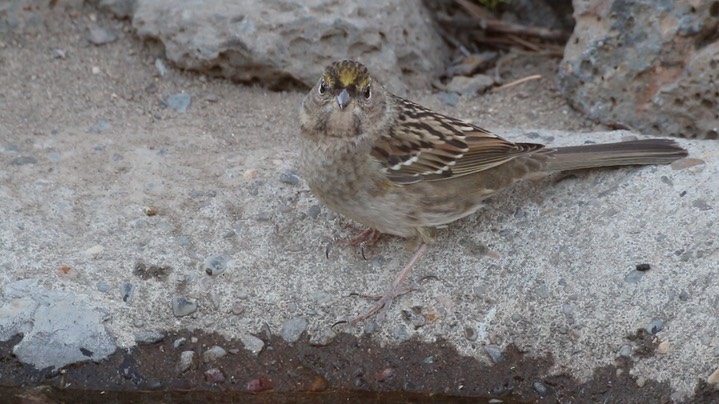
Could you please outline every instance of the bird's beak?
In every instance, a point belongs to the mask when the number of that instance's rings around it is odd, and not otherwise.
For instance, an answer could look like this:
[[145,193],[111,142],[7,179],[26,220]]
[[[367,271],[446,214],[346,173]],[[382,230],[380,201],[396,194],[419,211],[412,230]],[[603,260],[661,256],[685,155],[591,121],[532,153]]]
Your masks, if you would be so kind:
[[343,89],[339,95],[337,97],[338,104],[340,108],[342,110],[348,105],[351,100],[351,99],[350,95],[346,89]]

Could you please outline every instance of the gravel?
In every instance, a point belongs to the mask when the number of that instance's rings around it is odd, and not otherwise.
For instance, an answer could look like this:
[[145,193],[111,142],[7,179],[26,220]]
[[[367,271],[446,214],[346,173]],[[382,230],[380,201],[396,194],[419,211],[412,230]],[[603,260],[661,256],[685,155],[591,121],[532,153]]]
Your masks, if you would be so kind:
[[302,334],[306,330],[308,326],[308,322],[306,318],[302,317],[299,317],[287,320],[282,326],[280,334],[283,339],[284,340],[289,343],[297,342]]
[[193,313],[197,310],[197,304],[183,296],[177,296],[172,298],[171,303],[173,314],[177,317],[181,317],[186,316]]
[[664,324],[663,320],[659,319],[652,319],[649,323],[646,328],[647,332],[653,335],[663,330],[664,326]]
[[202,358],[205,363],[210,363],[215,361],[218,359],[223,357],[227,355],[227,351],[223,348],[219,346],[214,346],[202,353]]
[[498,363],[504,360],[503,354],[501,349],[499,346],[495,345],[487,345],[483,348],[492,361],[494,363]]
[[166,107],[180,113],[185,113],[189,108],[192,102],[192,98],[190,94],[184,93],[179,93],[168,96],[164,103]]
[[248,334],[242,334],[239,338],[246,350],[248,350],[254,354],[256,356],[261,352],[264,347],[265,343],[259,338],[255,336]]

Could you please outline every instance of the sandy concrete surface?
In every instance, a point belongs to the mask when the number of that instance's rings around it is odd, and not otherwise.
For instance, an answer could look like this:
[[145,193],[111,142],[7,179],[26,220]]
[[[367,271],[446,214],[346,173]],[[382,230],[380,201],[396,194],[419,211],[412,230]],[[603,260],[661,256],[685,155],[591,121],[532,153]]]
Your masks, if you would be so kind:
[[[325,258],[325,244],[333,237],[354,235],[351,224],[318,204],[296,172],[297,109],[301,92],[271,92],[172,69],[161,77],[155,64],[160,52],[134,39],[122,22],[91,16],[121,32],[119,41],[98,47],[86,42],[88,15],[54,18],[41,33],[5,36],[0,47],[0,89],[0,287],[0,337],[26,334],[16,353],[31,352],[25,359],[34,364],[33,348],[53,342],[81,349],[87,358],[97,359],[113,345],[124,348],[168,330],[199,329],[249,341],[265,326],[290,342],[305,331],[316,344],[330,344],[337,333],[371,333],[377,341],[391,345],[413,337],[426,341],[446,338],[462,353],[490,362],[495,350],[514,344],[530,355],[552,354],[556,359],[555,371],[589,377],[596,367],[613,363],[618,356],[634,357],[636,377],[670,382],[679,400],[717,369],[719,361],[719,243],[719,142],[679,140],[694,159],[670,166],[587,171],[524,182],[492,199],[480,213],[450,226],[416,267],[410,281],[417,289],[395,301],[383,324],[365,323],[355,327],[332,324],[361,312],[369,304],[351,293],[381,293],[411,254],[403,241],[391,238],[366,251],[366,261],[352,249],[337,247]],[[428,91],[410,97],[432,108],[483,125],[514,140],[560,145],[615,141],[634,135],[626,132],[587,132],[595,127],[570,110],[558,96],[551,75],[555,61],[518,58],[508,79],[539,71],[547,78],[481,97],[459,97],[455,107]],[[93,336],[46,334],[81,316],[96,327]],[[653,334],[658,353],[640,357],[628,336],[642,328]],[[167,106],[172,95],[189,94],[192,100],[184,113]],[[99,339],[105,343],[87,349],[87,338]],[[38,366],[53,365],[44,350]],[[61,366],[74,358],[58,357],[54,365]],[[648,263],[649,271],[635,270]],[[33,329],[49,322],[48,329]]]

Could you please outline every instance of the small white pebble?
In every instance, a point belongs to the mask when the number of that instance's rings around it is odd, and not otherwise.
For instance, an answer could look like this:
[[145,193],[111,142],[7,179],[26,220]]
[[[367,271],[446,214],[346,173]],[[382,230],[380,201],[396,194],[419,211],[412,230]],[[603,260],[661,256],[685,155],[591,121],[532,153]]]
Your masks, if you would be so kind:
[[92,258],[97,259],[102,255],[104,251],[104,247],[100,245],[96,245],[92,247],[91,247],[85,251],[85,255]]

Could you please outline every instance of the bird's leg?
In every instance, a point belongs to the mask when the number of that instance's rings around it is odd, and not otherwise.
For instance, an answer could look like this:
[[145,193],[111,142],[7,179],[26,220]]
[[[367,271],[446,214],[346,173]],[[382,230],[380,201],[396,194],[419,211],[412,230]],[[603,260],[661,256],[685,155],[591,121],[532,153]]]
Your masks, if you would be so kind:
[[346,245],[357,246],[360,248],[361,254],[363,259],[366,259],[364,253],[364,247],[373,245],[379,240],[382,235],[382,233],[372,228],[368,228],[356,237],[345,239],[337,239],[333,240],[327,245],[326,250],[326,255],[328,258],[331,247],[335,244],[342,244]]
[[412,289],[403,285],[403,283],[410,274],[412,268],[423,255],[426,251],[428,246],[425,242],[421,242],[408,263],[399,273],[383,296],[379,297],[374,305],[364,312],[353,318],[350,323],[354,324],[358,322],[369,318],[377,313],[379,319],[383,318],[386,312],[394,298],[408,292]]
[[349,239],[339,239],[335,241],[336,243],[349,245],[356,246],[361,246],[374,244],[380,238],[382,233],[378,231],[373,228],[367,228],[361,233],[357,236]]

